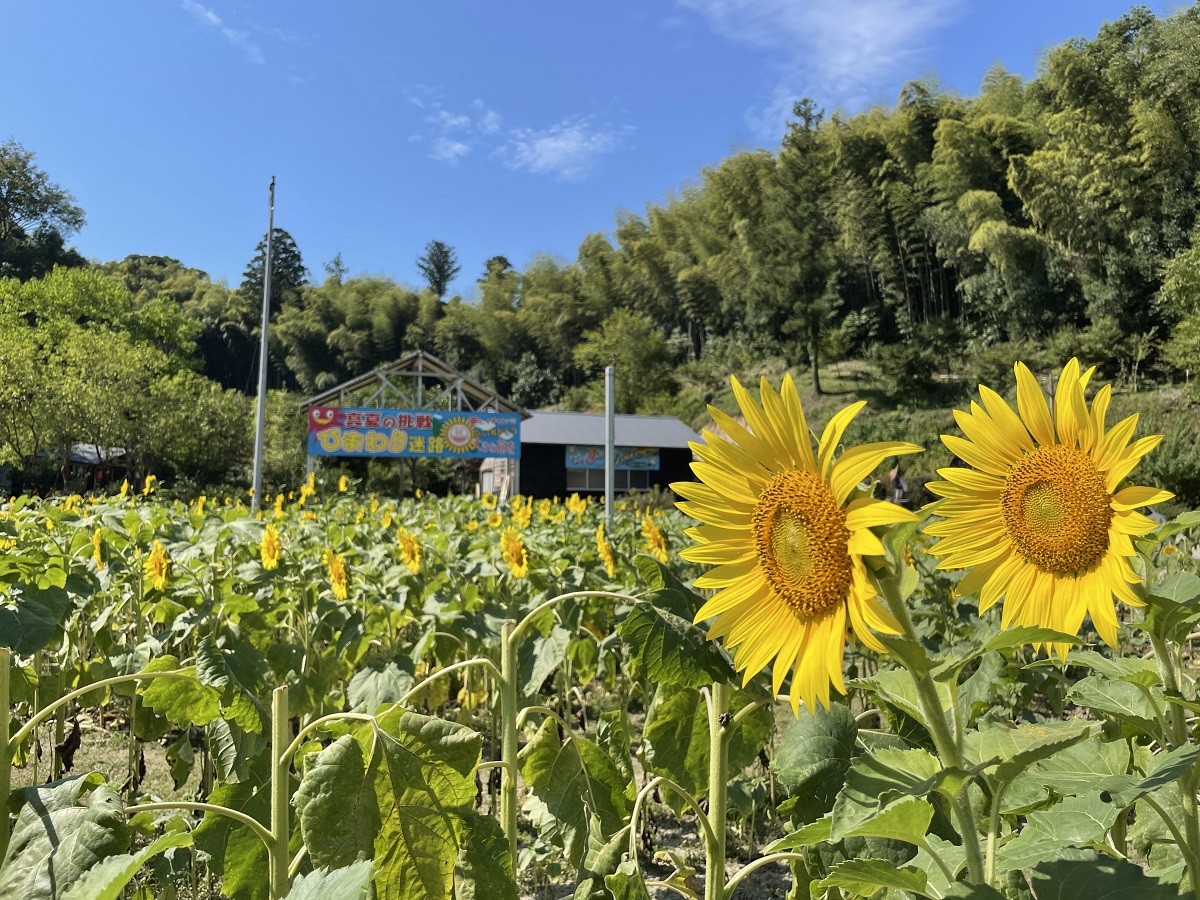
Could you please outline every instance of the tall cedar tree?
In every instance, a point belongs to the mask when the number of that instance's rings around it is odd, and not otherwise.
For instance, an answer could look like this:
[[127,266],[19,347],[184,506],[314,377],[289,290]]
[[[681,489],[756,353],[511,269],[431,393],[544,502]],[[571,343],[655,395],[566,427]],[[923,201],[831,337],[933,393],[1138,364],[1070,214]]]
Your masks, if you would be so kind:
[[461,268],[453,248],[441,241],[433,240],[426,244],[424,255],[417,259],[417,266],[432,292],[440,299],[444,297],[451,281],[459,274]]

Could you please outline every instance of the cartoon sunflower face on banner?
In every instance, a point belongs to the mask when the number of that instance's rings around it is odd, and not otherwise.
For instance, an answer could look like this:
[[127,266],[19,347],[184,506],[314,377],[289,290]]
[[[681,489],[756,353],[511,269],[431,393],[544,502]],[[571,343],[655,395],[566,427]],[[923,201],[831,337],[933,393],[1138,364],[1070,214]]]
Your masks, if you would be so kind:
[[440,435],[445,442],[446,450],[451,453],[465,453],[474,451],[478,446],[478,433],[467,416],[453,416],[445,420],[441,425]]

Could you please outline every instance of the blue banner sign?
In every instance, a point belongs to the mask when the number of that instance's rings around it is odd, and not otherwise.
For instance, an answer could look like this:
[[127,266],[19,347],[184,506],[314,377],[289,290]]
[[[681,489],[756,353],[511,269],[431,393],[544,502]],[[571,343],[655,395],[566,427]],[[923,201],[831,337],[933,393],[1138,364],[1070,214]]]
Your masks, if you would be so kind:
[[[656,471],[660,469],[660,454],[658,449],[650,448],[615,447],[615,455],[614,468],[618,470],[639,470]],[[566,469],[603,469],[605,464],[605,447],[599,446],[566,445]]]
[[519,413],[334,407],[321,406],[309,408],[307,453],[312,456],[362,457],[520,458],[520,417]]

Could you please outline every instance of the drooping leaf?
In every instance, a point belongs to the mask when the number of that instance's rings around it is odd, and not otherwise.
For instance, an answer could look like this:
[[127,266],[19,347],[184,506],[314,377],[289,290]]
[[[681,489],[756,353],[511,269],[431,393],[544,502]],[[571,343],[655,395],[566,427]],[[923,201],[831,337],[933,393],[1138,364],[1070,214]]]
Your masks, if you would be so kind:
[[520,645],[518,657],[519,681],[519,694],[523,697],[534,696],[538,694],[545,679],[564,662],[572,633],[555,623],[547,635],[528,638]]
[[1068,655],[1067,664],[1081,666],[1112,681],[1124,681],[1149,687],[1162,684],[1155,660],[1138,657],[1124,657],[1110,658],[1091,650],[1074,650]]
[[[927,728],[925,718],[912,677],[902,669],[883,670],[871,678],[857,680],[856,685],[864,688],[873,694],[881,704],[893,707]],[[952,709],[952,697],[949,685],[941,681],[934,681],[940,704],[945,712]]]
[[[222,892],[233,900],[266,900],[268,893],[268,880],[265,875],[269,870],[268,852],[260,837],[248,826],[227,817],[208,813],[194,832],[196,848],[210,855],[213,871],[222,878]],[[246,778],[236,783],[221,783],[216,786],[208,802],[236,810],[269,827],[270,819],[269,759],[262,753],[247,764]],[[299,847],[299,829],[292,832],[291,853]]]
[[703,604],[703,599],[681,581],[671,568],[646,554],[639,554],[634,561],[639,574],[646,583],[651,592],[643,598],[659,609],[663,609],[681,618],[691,621],[695,613]]
[[791,818],[803,822],[813,821],[831,810],[855,751],[858,726],[848,708],[842,704],[833,704],[827,709],[819,706],[796,718],[787,713],[771,765],[779,782],[797,802],[792,808]]
[[606,876],[604,880],[606,885],[614,900],[650,900],[650,896],[646,887],[644,879],[636,864],[631,860],[626,860],[619,865],[616,872]]
[[144,674],[180,669],[179,675],[159,677],[142,683],[138,690],[144,704],[162,715],[170,722],[179,727],[194,725],[203,726],[219,718],[221,713],[220,705],[221,691],[199,682],[195,665],[181,668],[177,659],[172,656],[163,656],[151,661],[143,670]]
[[463,814],[463,826],[459,856],[454,867],[454,900],[519,900],[508,842],[498,821],[493,818],[468,811]]
[[589,823],[588,843],[583,862],[579,869],[577,883],[571,900],[612,900],[612,895],[605,882],[606,876],[616,873],[628,849],[629,825],[622,828],[605,841],[601,834],[601,827],[598,819],[593,818]]
[[1112,779],[1125,780],[1131,783],[1138,780],[1125,774],[1129,766],[1129,748],[1125,741],[1103,741],[1099,735],[1093,735],[1075,745],[1064,749],[1043,760],[1038,761],[1012,782],[1004,794],[1004,812],[1017,812],[1042,805],[1052,792],[1062,797],[1097,790],[1100,784],[1112,785]]
[[70,606],[70,595],[61,585],[22,581],[10,586],[0,604],[0,646],[8,646],[19,656],[29,656],[45,648],[50,642]]
[[736,674],[724,656],[705,636],[703,630],[686,619],[644,601],[638,601],[618,627],[618,633],[631,650],[631,662],[635,675],[643,675],[655,683],[697,688],[717,682],[733,682]]
[[378,667],[368,666],[361,669],[352,676],[346,688],[346,696],[350,710],[372,714],[385,704],[397,703],[413,686],[414,681],[411,674],[403,670],[392,660]]
[[12,793],[8,809],[17,813],[8,849],[0,868],[0,896],[36,900],[54,900],[84,877],[88,870],[109,856],[125,853],[131,836],[120,795],[104,784],[102,776],[92,773]]
[[369,723],[357,725],[309,761],[294,800],[304,843],[314,864],[339,869],[363,856],[374,859],[375,890],[379,900],[447,900],[451,897],[455,870],[475,793],[473,777],[480,758],[482,737],[467,727],[393,707]]
[[900,841],[918,846],[923,843],[934,816],[934,808],[926,799],[917,797],[903,797],[883,807],[880,812],[846,832],[844,836],[851,837],[872,837]]
[[827,815],[815,821],[802,826],[795,831],[773,842],[764,849],[764,855],[778,852],[793,851],[830,840],[831,835],[832,821],[831,816]]
[[606,837],[620,830],[631,806],[626,790],[627,784],[605,752],[589,739],[569,734],[560,735],[556,721],[547,718],[533,739],[520,752],[520,769],[530,794],[527,806],[543,838],[563,848],[572,865],[578,868],[582,863],[592,817],[600,823],[600,834]]
[[[707,706],[699,690],[661,685],[655,696],[643,728],[644,752],[647,766],[652,773],[670,778],[698,799],[706,794],[710,742]],[[738,773],[751,763],[770,736],[773,718],[771,708],[761,707],[745,717],[729,738],[729,772]],[[739,690],[731,694],[731,712],[735,713],[751,702],[750,697]],[[664,800],[677,811],[683,810],[683,802],[674,792],[664,791]]]

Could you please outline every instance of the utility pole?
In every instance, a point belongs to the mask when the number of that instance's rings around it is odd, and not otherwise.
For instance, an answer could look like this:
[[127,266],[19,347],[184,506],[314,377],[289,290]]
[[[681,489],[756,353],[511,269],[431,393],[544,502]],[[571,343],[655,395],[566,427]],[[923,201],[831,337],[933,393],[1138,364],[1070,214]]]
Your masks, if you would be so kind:
[[605,428],[605,496],[607,531],[611,535],[614,521],[615,454],[615,367],[611,364],[605,368],[605,407],[606,411]]
[[273,222],[275,199],[275,177],[272,175],[269,192],[269,212],[265,259],[261,328],[255,447],[254,452],[251,509],[256,512],[261,506],[262,500],[262,478],[268,368],[268,330],[270,311]]

